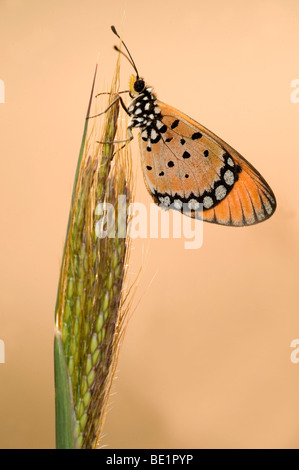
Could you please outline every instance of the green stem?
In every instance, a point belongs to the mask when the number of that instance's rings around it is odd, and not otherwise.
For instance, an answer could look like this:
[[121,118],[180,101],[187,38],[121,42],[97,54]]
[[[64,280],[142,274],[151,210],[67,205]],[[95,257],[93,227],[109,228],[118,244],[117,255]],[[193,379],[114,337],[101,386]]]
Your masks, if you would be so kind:
[[54,354],[55,376],[55,397],[56,419],[56,449],[72,449],[76,448],[75,441],[74,425],[75,419],[74,420],[72,397],[69,374],[65,358],[63,343],[59,332],[57,330],[54,340]]

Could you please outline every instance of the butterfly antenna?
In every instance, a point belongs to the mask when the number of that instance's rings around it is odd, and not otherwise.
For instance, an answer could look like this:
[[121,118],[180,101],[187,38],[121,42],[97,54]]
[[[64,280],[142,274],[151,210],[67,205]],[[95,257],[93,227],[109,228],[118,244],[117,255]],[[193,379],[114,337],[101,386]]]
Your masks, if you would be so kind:
[[121,42],[124,46],[128,54],[128,56],[123,52],[116,46],[114,46],[114,49],[120,53],[124,55],[131,64],[136,72],[138,80],[139,76],[137,68],[133,59],[126,45],[117,32],[115,28],[116,27],[112,25],[111,28],[112,32],[121,40]]

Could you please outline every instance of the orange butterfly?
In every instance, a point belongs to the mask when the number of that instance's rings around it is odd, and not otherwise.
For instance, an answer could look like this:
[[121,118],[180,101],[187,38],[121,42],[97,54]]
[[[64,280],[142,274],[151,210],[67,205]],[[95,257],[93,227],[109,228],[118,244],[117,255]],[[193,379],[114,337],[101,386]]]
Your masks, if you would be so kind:
[[[178,110],[158,100],[152,90],[139,75],[136,66],[128,49],[122,40],[128,56],[115,47],[115,49],[125,55],[135,70],[137,75],[131,78],[129,93],[132,100],[127,108],[119,95],[118,99],[131,118],[128,128],[129,137],[126,141],[133,140],[132,127],[140,128],[140,144],[144,177],[147,188],[156,203],[168,208],[176,209],[187,215],[210,222],[230,226],[243,226],[255,224],[267,219],[273,214],[276,208],[276,201],[273,192],[259,172],[234,149],[206,128]],[[120,38],[113,25],[111,30]]]

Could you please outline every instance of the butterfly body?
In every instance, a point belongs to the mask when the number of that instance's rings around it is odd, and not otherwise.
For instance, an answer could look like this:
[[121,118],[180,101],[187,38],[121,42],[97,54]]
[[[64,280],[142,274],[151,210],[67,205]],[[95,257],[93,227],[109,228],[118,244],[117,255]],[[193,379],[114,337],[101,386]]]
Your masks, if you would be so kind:
[[[122,105],[131,118],[128,126],[129,140],[133,139],[132,128],[140,129],[140,144],[142,164],[145,182],[148,190],[156,203],[168,209],[178,210],[191,217],[227,226],[247,226],[261,222],[271,217],[276,208],[275,196],[267,183],[257,170],[235,150],[220,138],[187,115],[160,101],[139,75],[134,61],[125,43],[122,41],[128,56],[115,45],[115,49],[125,55],[137,73],[131,77],[129,93],[132,99],[127,108],[120,97]],[[119,37],[113,25],[111,30]]]
[[238,226],[251,225],[267,219],[274,212],[276,205],[273,193],[261,175],[235,150],[206,128],[174,108],[158,100],[151,87],[145,87],[135,96],[127,108],[131,118],[129,125],[130,130],[135,127],[140,129],[140,144],[143,169],[146,185],[155,202],[167,208],[178,210],[189,216],[224,225]]

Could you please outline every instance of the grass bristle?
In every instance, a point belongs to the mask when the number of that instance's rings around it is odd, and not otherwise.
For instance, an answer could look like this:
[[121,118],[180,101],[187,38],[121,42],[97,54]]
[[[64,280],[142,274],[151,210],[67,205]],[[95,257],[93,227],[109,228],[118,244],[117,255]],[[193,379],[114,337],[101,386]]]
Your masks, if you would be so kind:
[[[119,204],[118,195],[125,195],[126,207],[132,199],[132,183],[130,147],[126,146],[113,156],[118,147],[113,144],[100,144],[96,141],[110,142],[115,140],[118,126],[119,102],[117,101],[103,116],[88,120],[76,174],[71,211],[61,270],[56,309],[56,327],[61,334],[71,386],[71,398],[74,417],[74,427],[76,448],[97,448],[104,420],[106,405],[117,361],[120,342],[125,322],[127,307],[124,301],[124,283],[129,251],[129,241],[126,236],[127,214]],[[103,230],[100,224],[101,215],[97,209],[99,203],[105,203],[113,205],[115,212],[115,230],[119,219],[123,227],[124,237],[99,237],[99,231]],[[107,103],[103,97],[96,98],[96,113],[105,109],[115,100],[119,82],[119,57]]]

